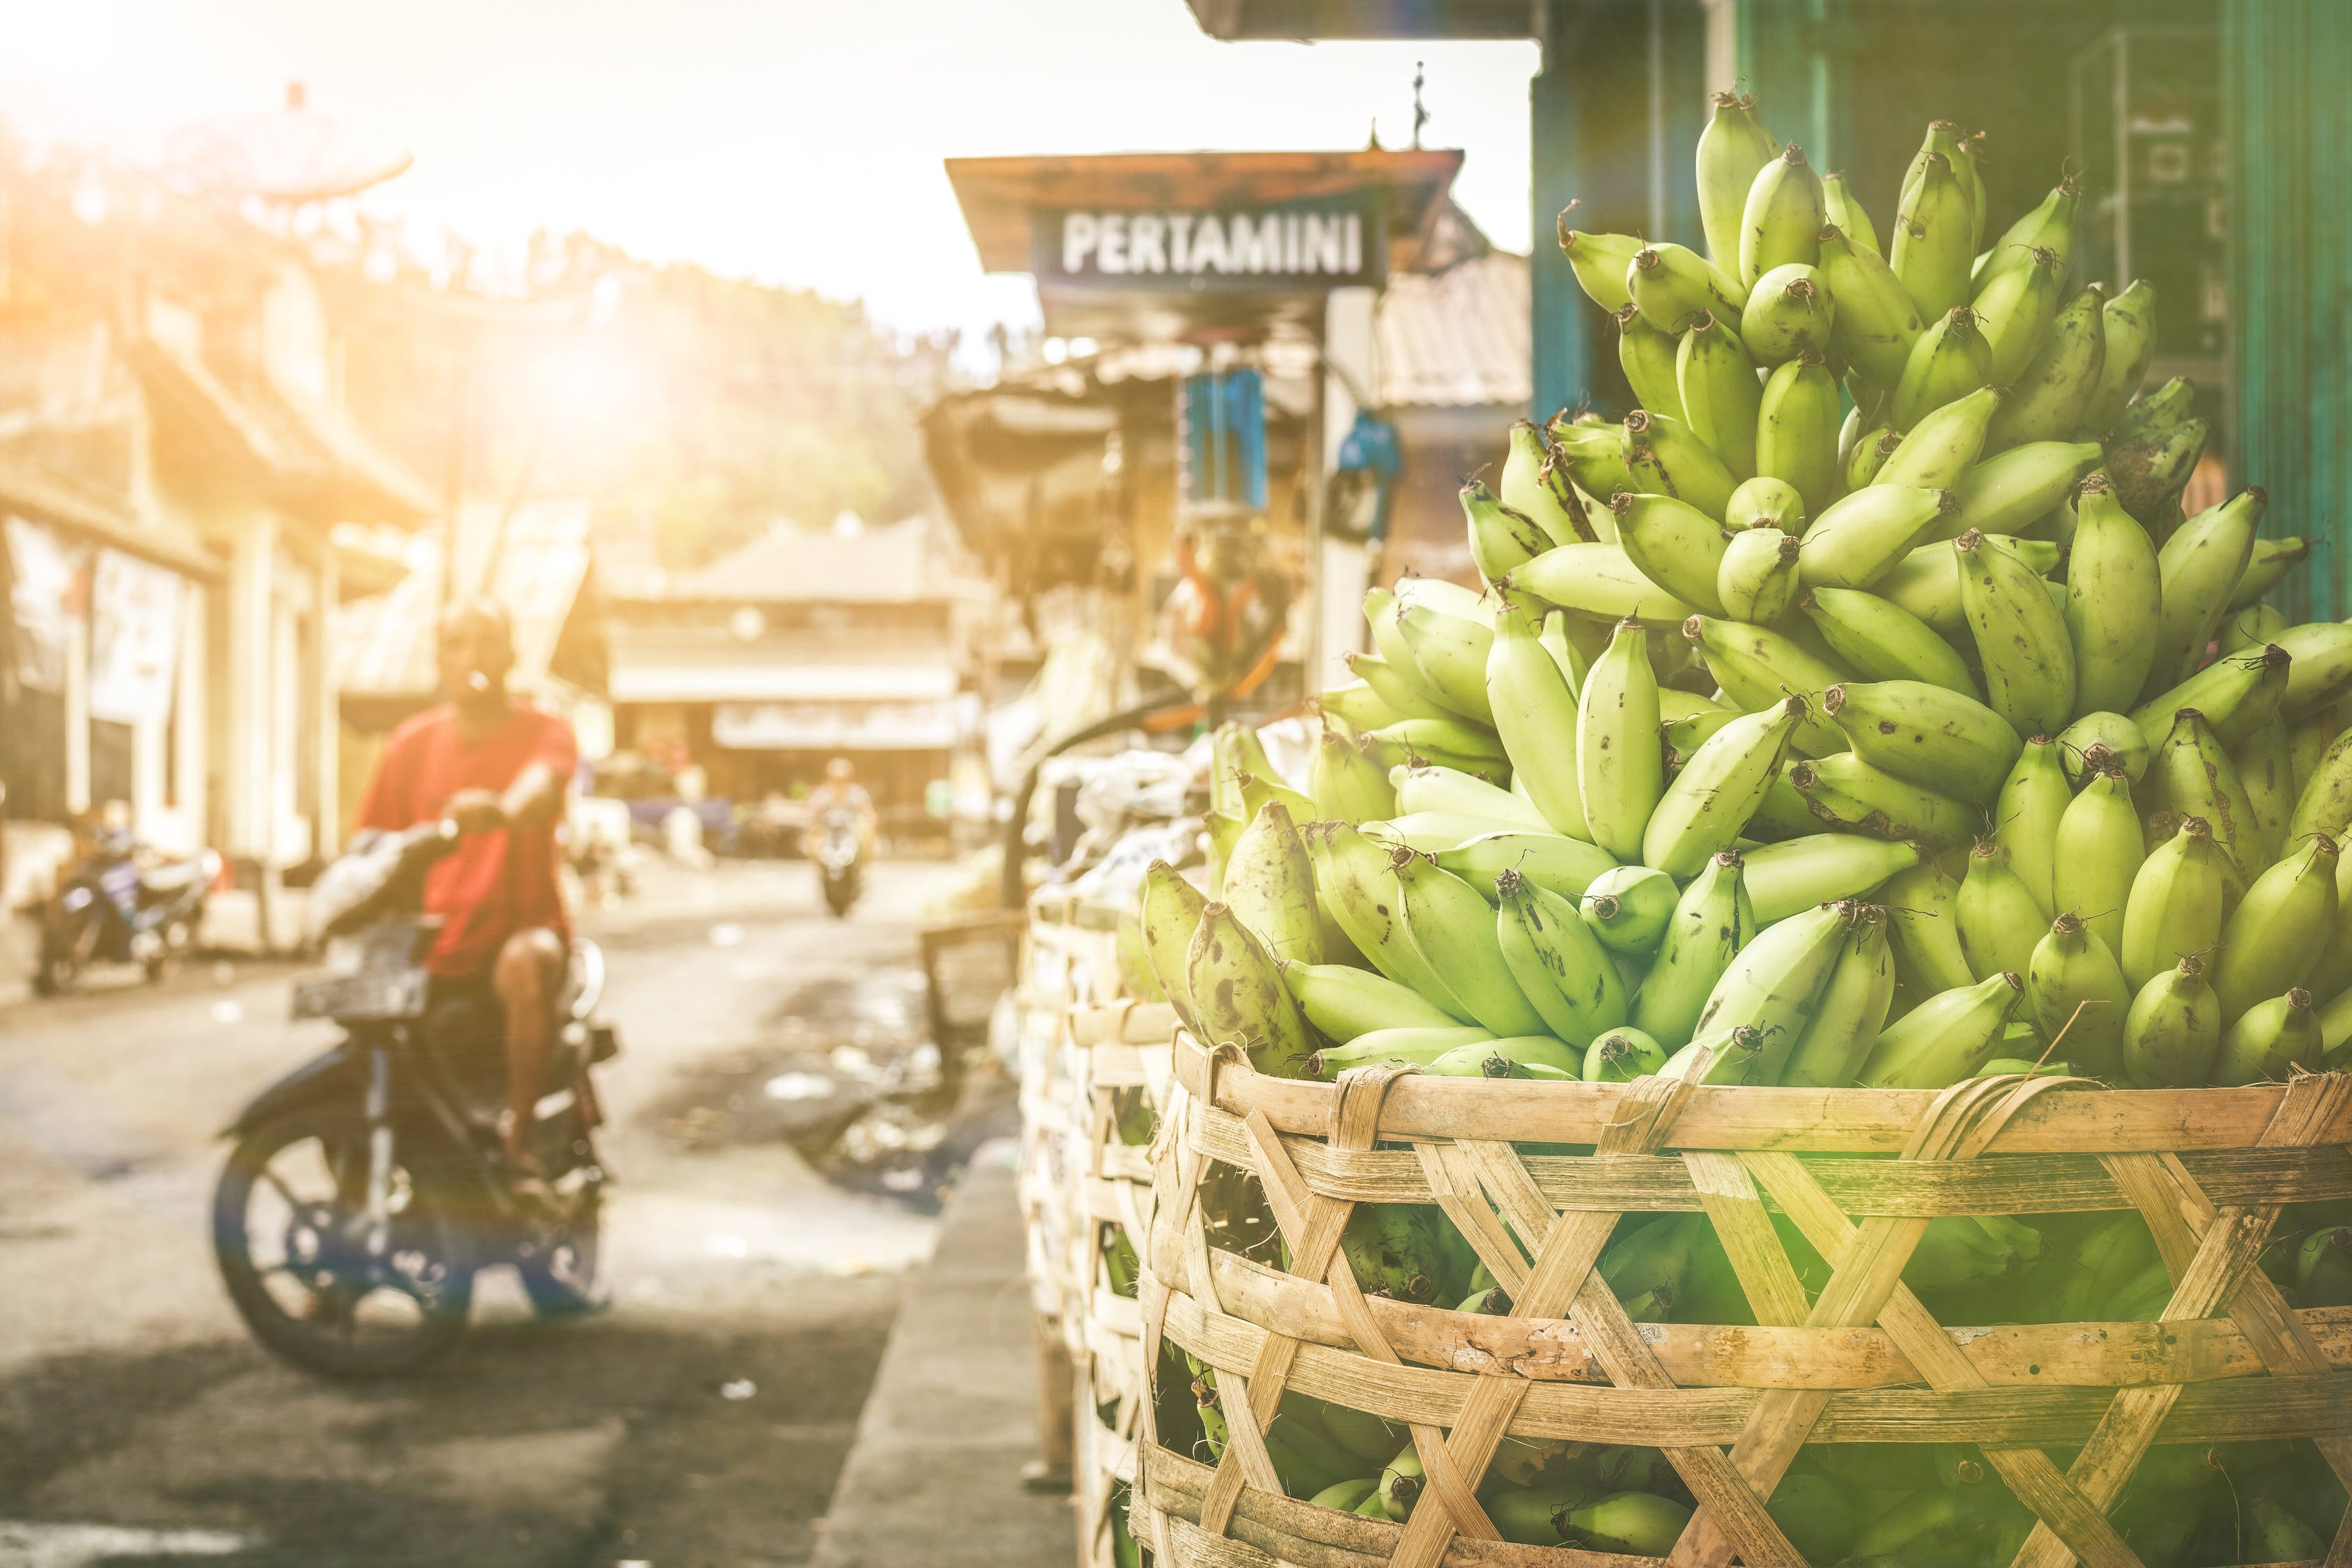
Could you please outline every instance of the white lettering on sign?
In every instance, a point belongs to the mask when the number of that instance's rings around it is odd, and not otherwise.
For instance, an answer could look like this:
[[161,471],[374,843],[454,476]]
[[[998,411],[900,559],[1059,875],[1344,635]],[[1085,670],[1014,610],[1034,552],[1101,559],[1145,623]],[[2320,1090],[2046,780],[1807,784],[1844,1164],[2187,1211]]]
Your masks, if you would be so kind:
[[1190,233],[1195,220],[1191,214],[1170,214],[1167,220],[1171,236],[1170,256],[1172,269],[1178,272],[1184,272],[1192,269],[1187,246]]
[[1097,248],[1098,266],[1105,274],[1119,274],[1129,271],[1126,247],[1126,216],[1118,214],[1104,214],[1099,220],[1100,237]]
[[1156,215],[1139,213],[1133,216],[1129,225],[1129,265],[1134,273],[1167,271],[1167,258],[1162,247],[1163,219]]
[[1087,256],[1094,250],[1097,237],[1097,225],[1093,214],[1073,212],[1065,216],[1063,237],[1063,269],[1068,272],[1076,272],[1084,269]]
[[1071,211],[1061,214],[1060,266],[1064,274],[1135,275],[1196,274],[1356,277],[1365,264],[1364,219],[1360,212],[1255,210],[1223,213]]
[[1205,215],[1199,219],[1193,233],[1188,271],[1230,271],[1223,230],[1215,215]]

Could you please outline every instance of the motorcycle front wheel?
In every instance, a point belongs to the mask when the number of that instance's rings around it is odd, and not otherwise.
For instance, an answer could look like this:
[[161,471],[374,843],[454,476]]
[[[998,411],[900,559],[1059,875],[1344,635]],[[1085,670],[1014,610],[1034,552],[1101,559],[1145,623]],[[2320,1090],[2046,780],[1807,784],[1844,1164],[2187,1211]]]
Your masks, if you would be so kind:
[[44,926],[39,955],[33,984],[37,995],[57,996],[72,990],[94,954],[99,931],[98,920],[86,913],[65,916]]
[[561,1225],[537,1238],[518,1260],[521,1280],[537,1313],[544,1319],[581,1317],[598,1310],[606,1303],[601,1279],[601,1185],[592,1184],[575,1196]]
[[369,1128],[356,1113],[315,1109],[289,1114],[258,1129],[234,1146],[215,1190],[213,1218],[215,1257],[233,1303],[263,1347],[304,1370],[339,1379],[377,1378],[408,1373],[446,1351],[464,1331],[469,1309],[474,1268],[451,1202],[430,1173],[396,1155],[389,1184],[386,1235],[380,1249],[369,1247],[367,1205]]

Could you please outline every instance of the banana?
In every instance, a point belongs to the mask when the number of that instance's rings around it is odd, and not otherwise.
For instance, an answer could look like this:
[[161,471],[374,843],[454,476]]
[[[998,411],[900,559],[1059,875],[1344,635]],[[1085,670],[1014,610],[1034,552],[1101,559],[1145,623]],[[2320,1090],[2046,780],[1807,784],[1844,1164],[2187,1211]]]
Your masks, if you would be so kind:
[[1618,351],[1620,365],[1639,405],[1678,420],[1687,419],[1677,382],[1678,339],[1650,323],[1631,302],[1614,316],[1619,330]]
[[2259,1498],[2252,1505],[2252,1542],[2249,1562],[2283,1563],[2322,1560],[2328,1552],[2328,1544],[2302,1519],[2271,1498]]
[[1884,838],[1908,840],[1932,851],[1966,842],[1981,818],[1977,810],[1872,764],[1849,752],[1813,761],[1801,761],[1789,766],[1787,776],[1790,786],[1804,799],[1809,814],[1823,825]]
[[1538,1034],[1546,1030],[1544,1016],[1525,998],[1499,946],[1494,918],[1482,897],[1465,882],[1437,867],[1433,857],[1401,847],[1391,853],[1390,863],[1404,930],[1431,972],[1439,977],[1464,1012],[1500,1037]]
[[[1825,281],[1816,266],[1790,261],[1764,274],[1751,289],[1738,327],[1740,341],[1759,364],[1778,366],[1807,351],[1824,357],[1832,348],[1835,309]],[[1814,235],[1806,237],[1819,250]]]
[[2091,711],[2077,717],[2057,738],[2069,782],[2079,788],[2091,774],[2105,766],[2121,767],[2135,784],[2145,773],[2153,754],[2137,725],[2126,714],[2112,711]]
[[1957,512],[1958,502],[1949,490],[1873,484],[1849,493],[1818,515],[1801,543],[1800,577],[1805,587],[1868,588],[1893,571],[1914,547],[1917,539],[1948,513]]
[[1727,617],[1753,624],[1777,622],[1787,613],[1798,592],[1799,541],[1772,526],[1764,526],[1731,533],[1718,568],[1716,595]]
[[1880,248],[1875,228],[1866,211],[1850,191],[1843,171],[1832,171],[1822,174],[1826,222],[1851,237],[1855,245],[1875,252]]
[[2146,855],[2145,837],[2126,774],[2119,764],[2098,766],[2066,806],[2059,820],[2053,856],[2053,899],[2055,908],[2080,918],[2090,931],[2112,952],[2121,952],[2126,903]]
[[1962,800],[1986,802],[2000,792],[2023,745],[2007,721],[1973,697],[1930,682],[1899,679],[1841,683],[1824,689],[1821,708],[1845,735],[1858,757],[1901,778]]
[[2010,1015],[2022,995],[2022,980],[2014,973],[1996,973],[1971,986],[1946,991],[1925,1000],[1903,1017],[1885,1028],[1857,1077],[1863,1087],[1940,1089],[1970,1076],[2000,1048]]
[[1893,390],[1902,379],[1914,347],[1923,334],[1926,320],[1897,276],[1882,258],[1874,242],[1830,224],[1819,233],[1817,268],[1826,282],[1835,308],[1832,336],[1839,353],[1879,389]]
[[1738,855],[1727,851],[1713,855],[1679,897],[1659,945],[1656,957],[1633,1000],[1633,1026],[1653,1044],[1686,1044],[1710,993],[1740,948],[1755,935],[1756,922],[1745,889],[1742,862]]
[[1760,1086],[1772,1081],[1765,1070],[1765,1036],[1761,1030],[1747,1026],[1738,1026],[1696,1039],[1669,1056],[1658,1071],[1661,1078],[1685,1080],[1698,1085],[1729,1086],[1753,1083]]
[[2192,1088],[2210,1081],[2219,1050],[2221,1027],[2218,1000],[2205,979],[2202,961],[2193,953],[2180,955],[2177,965],[2154,973],[2142,984],[2126,1015],[2124,1043],[2125,1080],[2133,1088]]
[[2188,678],[2203,661],[2205,651],[2227,610],[2236,584],[2248,564],[2267,497],[2260,487],[2252,487],[2182,524],[2158,553],[2162,599],[2156,653],[2143,694],[2151,694]]
[[2105,303],[2102,311],[2103,363],[2096,387],[2082,409],[2081,430],[2087,437],[2102,437],[2111,430],[2140,386],[2155,350],[2155,298],[2152,287],[2137,279],[2114,300]]
[[1430,697],[1452,712],[1484,724],[1492,724],[1492,711],[1486,693],[1485,670],[1493,638],[1491,630],[1475,621],[1420,604],[1401,605],[1396,618],[1397,630]]
[[1659,1043],[1639,1028],[1628,1026],[1612,1029],[1595,1038],[1586,1052],[1581,1077],[1587,1082],[1627,1082],[1640,1077],[1658,1074],[1664,1067],[1669,1055]]
[[2072,910],[2060,913],[2032,951],[2025,974],[2025,1002],[2042,1038],[2062,1047],[2089,1075],[2113,1080],[2121,1075],[2123,1027],[2134,994],[2109,946]]
[[2245,793],[2252,816],[2259,857],[2263,861],[2276,860],[2287,845],[2286,830],[2295,804],[2288,726],[2280,721],[2263,727],[2229,752],[2229,762]]
[[2291,536],[2284,538],[2257,540],[2248,563],[2231,595],[2229,607],[2233,612],[2261,600],[2280,585],[2289,573],[2311,554],[2311,542],[2302,537]]
[[2035,441],[2014,447],[1980,460],[1955,488],[1959,510],[1953,521],[1954,533],[1973,528],[1988,533],[2016,534],[2034,530],[2040,521],[2065,501],[2076,482],[2092,473],[2102,460],[2102,448],[2095,443]]
[[2027,266],[2035,247],[2055,251],[2062,277],[2074,259],[2082,184],[2070,174],[2050,191],[2042,203],[2014,222],[1988,249],[1975,284],[1980,289],[2001,270]]
[[2065,270],[2064,258],[2054,249],[2037,246],[2026,251],[2026,263],[1995,272],[1979,286],[1970,303],[1990,348],[1990,374],[1997,384],[2009,385],[2028,368],[2054,320]]
[[1576,230],[1568,226],[1569,213],[1580,204],[1572,201],[1556,218],[1556,237],[1580,287],[1595,303],[1612,314],[1630,303],[1626,274],[1635,254],[1644,247],[1637,237]]
[[2032,896],[2032,890],[2011,865],[2007,851],[1997,843],[1984,842],[1972,850],[1967,874],[1955,898],[1954,908],[1960,942],[1973,974],[1982,977],[2006,972],[2022,974],[2029,969],[2032,951],[2048,918]]
[[1803,516],[1816,515],[1835,499],[1842,483],[1836,448],[1840,395],[1837,384],[1816,352],[1804,348],[1772,371],[1761,391],[1757,424],[1755,461],[1758,473],[1786,482],[1801,497]]
[[1676,354],[1676,385],[1685,421],[1737,479],[1744,480],[1756,473],[1756,438],[1761,391],[1756,364],[1730,325],[1720,323],[1711,311],[1696,314],[1681,337]]
[[1990,348],[1972,311],[1963,304],[1930,318],[1932,323],[1915,340],[1895,386],[1888,415],[1895,429],[1907,429],[1933,410],[1990,384]]
[[1611,503],[1622,549],[1643,574],[1668,592],[1712,615],[1724,610],[1717,584],[1727,547],[1724,530],[1717,521],[1696,508],[1669,496],[1619,493]]
[[2221,937],[2230,870],[2203,818],[2189,817],[2171,837],[2152,848],[2135,877],[2126,905],[2122,939],[2116,952],[2127,981],[2139,988],[2188,955],[2208,952]]
[[1307,963],[1281,961],[1277,967],[1309,1024],[1331,1041],[1344,1045],[1380,1030],[1397,1028],[1457,1029],[1460,1021],[1412,988],[1369,971],[1337,963]]
[[1734,278],[1684,246],[1667,243],[1645,246],[1631,258],[1624,277],[1627,296],[1651,325],[1671,334],[1680,334],[1694,315],[1709,310],[1729,321],[1738,321],[1748,292]]
[[2269,862],[2252,805],[2229,757],[2198,709],[2177,709],[2174,726],[2155,753],[2137,800],[2150,820],[2204,818],[2229,865],[2232,896],[2251,884]]
[[1294,823],[1316,820],[1320,813],[1310,797],[1282,784],[1272,776],[1242,771],[1233,776],[1233,782],[1241,793],[1241,817],[1244,823],[1255,820],[1258,813],[1269,803],[1279,803],[1289,812]]
[[1528,791],[1542,827],[1582,838],[1588,831],[1578,789],[1576,696],[1551,655],[1539,641],[1534,618],[1526,611],[1507,604],[1498,615],[1486,672],[1489,707],[1505,750],[1515,759],[1514,777]]
[[[1566,472],[1575,491],[1602,500],[1619,489],[1635,488],[1626,463],[1624,434],[1621,426],[1594,426],[1557,421],[1546,427],[1555,443],[1554,462]],[[1602,519],[1591,517],[1596,532],[1604,542],[1611,538]],[[1664,339],[1670,361],[1673,340]]]
[[[1977,160],[1977,144],[1982,141],[1984,132],[1969,134],[1953,121],[1938,121],[1931,122],[1920,152],[1939,153],[1949,161],[1952,174],[1967,195],[1969,206],[1970,233],[1969,247],[1972,255],[1981,247],[1986,200]],[[1925,175],[1925,156],[1914,156],[1899,192],[1899,202],[1909,202]]]
[[1239,779],[1244,773],[1265,779],[1276,774],[1254,729],[1234,721],[1219,726],[1212,738],[1211,809],[1242,816],[1244,802]]
[[1652,410],[1635,409],[1624,420],[1624,458],[1631,481],[1623,489],[1640,493],[1666,495],[1683,500],[1721,523],[1729,500],[1743,475],[1736,475],[1688,424]]
[[1470,553],[1481,575],[1490,584],[1501,580],[1515,567],[1554,546],[1556,541],[1531,517],[1504,503],[1481,482],[1474,479],[1460,489],[1459,495],[1465,517]]
[[1394,1062],[1423,1067],[1461,1047],[1492,1043],[1496,1037],[1481,1026],[1450,1024],[1446,1026],[1396,1025],[1365,1032],[1340,1045],[1325,1046],[1311,1058],[1308,1076],[1331,1079],[1349,1068]]
[[[1873,585],[1874,592],[1908,612],[1949,639],[1967,635],[1967,620],[1959,592],[1958,558],[1947,542],[1916,547]],[[2038,574],[2045,574],[2056,567],[2063,552],[2053,542],[1988,535],[2009,548]]]
[[1782,759],[1797,726],[1808,717],[1808,705],[1802,697],[1791,696],[1780,703],[1730,721],[1698,749],[1667,786],[1646,819],[1641,843],[1643,862],[1675,878],[1694,877],[1740,837]]
[[1744,850],[1745,878],[1760,928],[1768,927],[1822,902],[1864,897],[1903,870],[1918,864],[1921,850],[1914,844],[1843,833],[1822,833]]
[[2109,437],[2112,442],[2122,443],[2137,440],[2193,416],[2196,392],[2192,382],[2185,376],[2175,376],[2155,390],[2139,396],[2124,410]]
[[1508,772],[1507,757],[1492,728],[1466,720],[1448,717],[1444,719],[1411,719],[1368,732],[1365,738],[1374,760],[1393,767],[1398,761],[1417,759],[1493,778],[1504,777]]
[[2038,350],[2023,370],[2011,382],[2011,395],[1994,421],[1990,440],[1996,448],[2005,448],[2032,442],[2073,440],[2081,426],[2084,408],[2096,392],[2105,360],[2104,295],[2097,284],[2082,289],[2055,313]]
[[1507,833],[1537,833],[1521,816],[1505,819],[1454,812],[1408,812],[1384,820],[1369,820],[1354,825],[1388,848],[1399,845],[1433,854],[1483,837]]
[[1875,1043],[1894,997],[1896,967],[1889,946],[1886,910],[1875,905],[1859,908],[1812,1016],[1791,1051],[1778,1081],[1792,1087],[1841,1088],[1849,1086]]
[[1404,931],[1389,867],[1389,851],[1343,822],[1313,824],[1305,837],[1325,908],[1354,945],[1386,978],[1412,988],[1433,1005],[1465,1022],[1470,1020],[1447,987],[1429,967]]
[[1424,1064],[1423,1071],[1438,1076],[1580,1081],[1585,1051],[1569,1047],[1549,1034],[1502,1038],[1458,1047]]
[[1308,793],[1316,803],[1318,817],[1357,822],[1385,819],[1397,814],[1396,795],[1385,774],[1366,754],[1352,730],[1326,728],[1321,731],[1310,767]]
[[2338,854],[2336,843],[2325,834],[2314,834],[2301,853],[2269,867],[2253,880],[2223,927],[2220,952],[2210,967],[2210,981],[2225,1025],[2236,1021],[2257,1004],[2305,984],[2331,942],[2338,916],[2336,888]]
[[1589,1047],[1599,1036],[1625,1023],[1630,1004],[1617,966],[1572,902],[1507,870],[1496,879],[1500,903],[1495,924],[1501,951],[1523,994],[1542,1013],[1551,1033],[1572,1045]]
[[[1345,724],[1352,731],[1379,727],[1404,716],[1388,705],[1366,681],[1359,679],[1344,686],[1324,689],[1316,700],[1316,707],[1327,719]],[[1370,656],[1342,655],[1346,658]]]
[[1141,899],[1141,930],[1148,965],[1187,1028],[1205,1038],[1205,1032],[1192,1004],[1187,968],[1190,952],[1207,900],[1164,860],[1154,860],[1147,869]]
[[2060,822],[2073,797],[2063,770],[2060,747],[2044,736],[2027,741],[2000,790],[1994,811],[1995,838],[2009,853],[2011,867],[2024,882],[2045,919],[2062,907],[2054,901],[2054,867]]
[[1673,877],[1643,865],[1612,868],[1589,884],[1579,903],[1580,913],[1600,941],[1614,952],[1639,957],[1653,952],[1663,939],[1676,906],[1677,889]]
[[2220,658],[2153,700],[2131,710],[2130,716],[2152,749],[2161,743],[2180,708],[2196,708],[2227,748],[2277,719],[2289,678],[2291,659],[2284,649],[2272,646],[2260,650]]
[[1265,804],[1241,836],[1226,866],[1221,885],[1221,899],[1237,920],[1263,942],[1274,958],[1314,965],[1323,961],[1323,938],[1311,864],[1288,812],[1280,801]]
[[1818,234],[1826,222],[1823,183],[1804,158],[1801,149],[1791,143],[1759,170],[1744,204],[1740,228],[1739,275],[1751,298],[1761,278],[1789,265],[1810,267],[1819,258]]
[[1709,994],[1693,1026],[1694,1042],[1704,1041],[1735,1026],[1746,1026],[1761,1032],[1763,1055],[1754,1082],[1772,1083],[1807,1023],[1846,942],[1854,906],[1849,902],[1819,905],[1762,927],[1736,954]]
[[2352,690],[2352,625],[2337,622],[2317,622],[2287,628],[2268,640],[2284,649],[2292,659],[2280,703],[2282,718],[2293,724],[2315,714]]
[[1241,1042],[1259,1071],[1280,1077],[1306,1077],[1316,1046],[1305,1019],[1267,949],[1224,904],[1205,904],[1186,960],[1185,981],[1207,1043]]
[[2341,839],[2352,825],[2352,729],[2347,730],[2331,743],[2313,765],[2309,778],[2300,792],[2287,828],[2286,840],[2290,845],[2315,832]]
[[2071,716],[2074,701],[2074,662],[2063,615],[2039,576],[2018,554],[1972,531],[1952,542],[1959,564],[1961,601],[1983,665],[1987,702],[2023,737],[2059,732]]
[[1913,167],[1916,180],[1909,184],[1896,213],[1888,263],[1923,318],[1931,320],[1967,303],[1975,247],[1971,201],[1948,156],[1925,151]]
[[1507,591],[1522,592],[1582,618],[1612,624],[1628,617],[1658,626],[1679,625],[1696,611],[1695,606],[1654,584],[1632,560],[1620,543],[1611,542],[1563,545],[1538,557],[1513,574],[1505,585]]
[[2137,700],[2158,658],[2162,623],[2161,574],[2158,554],[2144,528],[2123,510],[2104,476],[2093,473],[2081,486],[2063,616],[2077,669],[2076,706],[2087,710],[2125,710]]
[[1672,1551],[1689,1521],[1692,1510],[1681,1502],[1648,1491],[1624,1491],[1566,1511],[1560,1530],[1561,1539],[1594,1552],[1662,1558]]
[[1485,894],[1503,869],[1514,869],[1530,881],[1570,899],[1579,898],[1593,879],[1616,863],[1605,851],[1581,839],[1551,834],[1507,829],[1467,837],[1452,845],[1433,849],[1440,867],[1456,875]]
[[[1696,644],[1708,670],[1733,702],[1744,711],[1754,712],[1777,705],[1791,695],[1801,695],[1815,706],[1821,693],[1845,675],[1790,637],[1770,628],[1696,616],[1685,624],[1685,637]],[[1827,721],[1809,714],[1799,722],[1794,744],[1814,756],[1846,749],[1844,735]]]
[[1530,420],[1515,421],[1508,434],[1506,458],[1497,486],[1500,501],[1506,507],[1533,521],[1545,537],[1541,549],[1591,536],[1580,528],[1571,511],[1575,492],[1564,468],[1555,461],[1553,442],[1545,429]]
[[[2006,393],[2000,387],[1983,386],[1923,414],[1874,475],[1871,484],[1953,490],[1968,477],[1983,450],[1990,424]],[[1956,526],[1944,538],[1960,531]]]
[[1760,171],[1781,151],[1780,145],[1756,119],[1754,98],[1729,92],[1715,93],[1712,117],[1699,136],[1696,148],[1696,189],[1701,223],[1707,250],[1717,267],[1727,272],[1738,269],[1741,247],[1742,220],[1749,194]]
[[1932,1292],[1956,1289],[1980,1280],[2002,1279],[2012,1272],[2020,1251],[1991,1226],[1972,1216],[1941,1216],[1931,1220],[1903,1270],[1903,1279],[1912,1289]]
[[1343,1512],[1353,1512],[1366,1499],[1377,1495],[1378,1478],[1360,1478],[1337,1483],[1308,1499],[1309,1506],[1337,1510]]
[[1224,812],[1213,809],[1205,814],[1203,820],[1208,890],[1212,897],[1221,896],[1224,869],[1248,823],[1239,812]]
[[2168,535],[2179,522],[2179,495],[2201,457],[2210,428],[2202,419],[2190,419],[2135,438],[2107,441],[2107,468],[2125,508],[2158,535]]
[[1650,666],[1645,636],[1636,622],[1621,622],[1609,646],[1589,672],[1578,702],[1576,733],[1577,780],[1591,840],[1622,862],[1639,859],[1643,827],[1664,789],[1656,680]]
[[2211,1081],[2223,1087],[2286,1079],[2296,1067],[2319,1071],[2325,1053],[2321,1029],[2310,991],[2294,986],[2281,994],[2252,1004],[2226,1028],[2216,1059]]
[[1906,868],[1888,880],[1875,897],[1889,913],[1890,941],[1907,987],[1915,993],[1927,995],[1975,984],[1976,979],[1959,941],[1956,910],[1957,886],[1931,861]]
[[[2279,641],[2291,629],[2284,613],[2268,605],[2258,603],[2230,614],[2219,630],[2216,646],[2221,654],[2241,653]],[[2291,668],[2291,685],[2294,673]]]
[[1344,661],[1388,715],[1365,714],[1370,722],[1358,726],[1368,732],[1409,719],[1449,719],[1454,716],[1423,695],[1416,670],[1409,679],[1399,667],[1377,654],[1351,652],[1343,655]]
[[1542,614],[1538,639],[1567,681],[1572,694],[1580,690],[1591,658],[1606,644],[1607,633],[1560,610]]
[[1804,593],[1797,603],[1834,653],[1872,681],[1903,680],[1927,683],[1974,700],[1976,685],[1958,654],[1931,627],[1897,605],[1867,591],[1823,586]]

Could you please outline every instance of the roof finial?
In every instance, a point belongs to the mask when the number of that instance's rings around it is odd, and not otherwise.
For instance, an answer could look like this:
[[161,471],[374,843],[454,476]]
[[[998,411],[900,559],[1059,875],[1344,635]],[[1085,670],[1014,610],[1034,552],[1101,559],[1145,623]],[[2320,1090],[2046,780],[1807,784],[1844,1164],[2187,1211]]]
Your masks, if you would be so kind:
[[1422,150],[1422,128],[1429,121],[1430,116],[1423,104],[1423,91],[1425,80],[1423,61],[1416,61],[1416,71],[1413,82],[1413,124],[1412,146],[1414,151]]

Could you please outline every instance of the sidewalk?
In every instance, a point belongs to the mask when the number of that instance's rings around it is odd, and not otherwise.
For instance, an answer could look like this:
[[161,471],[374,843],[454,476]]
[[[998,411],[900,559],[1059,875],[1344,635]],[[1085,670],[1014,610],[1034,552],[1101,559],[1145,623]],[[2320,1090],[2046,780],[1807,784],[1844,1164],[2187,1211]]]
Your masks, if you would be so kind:
[[943,1215],[939,1245],[929,1263],[908,1278],[898,1319],[826,1519],[824,1535],[813,1561],[820,1568],[1059,1568],[1074,1558],[1075,1527],[1067,1497],[1030,1493],[1021,1486],[1022,1468],[1036,1452],[1036,1381],[1021,1223],[1014,1194],[1015,1144],[997,1139],[978,1150]]

